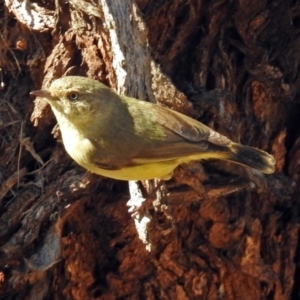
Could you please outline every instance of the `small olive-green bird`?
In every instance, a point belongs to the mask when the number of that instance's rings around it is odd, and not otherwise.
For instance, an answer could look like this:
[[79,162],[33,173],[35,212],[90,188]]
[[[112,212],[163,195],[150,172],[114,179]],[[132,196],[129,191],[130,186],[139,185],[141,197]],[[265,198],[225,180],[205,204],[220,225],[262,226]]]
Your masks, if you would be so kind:
[[124,96],[120,96],[111,89],[95,80],[78,76],[68,76],[54,81],[48,89],[31,92],[31,95],[38,96],[46,99],[51,106],[59,124],[65,149],[76,162],[89,171],[108,177],[121,180],[143,180],[156,178],[167,179],[171,178],[173,170],[180,164],[196,160],[213,158],[227,160],[250,167],[269,174],[274,172],[275,160],[273,156],[261,150],[236,143],[199,122],[187,116],[167,108],[151,103]]

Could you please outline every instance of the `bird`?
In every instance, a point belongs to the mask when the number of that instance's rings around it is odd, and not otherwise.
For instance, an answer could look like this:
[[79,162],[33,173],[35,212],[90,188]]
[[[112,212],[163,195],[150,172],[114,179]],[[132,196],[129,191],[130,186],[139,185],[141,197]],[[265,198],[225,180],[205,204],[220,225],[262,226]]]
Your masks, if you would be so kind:
[[31,95],[44,98],[50,105],[59,125],[64,146],[71,158],[84,168],[93,173],[119,180],[145,180],[157,178],[167,180],[171,178],[175,168],[181,164],[204,159],[218,159],[225,160],[251,168],[267,174],[272,174],[275,170],[275,160],[273,156],[262,150],[234,142],[228,138],[196,120],[190,117],[160,105],[118,94],[110,88],[96,80],[80,76],[66,76],[53,81],[47,89],[32,91]]

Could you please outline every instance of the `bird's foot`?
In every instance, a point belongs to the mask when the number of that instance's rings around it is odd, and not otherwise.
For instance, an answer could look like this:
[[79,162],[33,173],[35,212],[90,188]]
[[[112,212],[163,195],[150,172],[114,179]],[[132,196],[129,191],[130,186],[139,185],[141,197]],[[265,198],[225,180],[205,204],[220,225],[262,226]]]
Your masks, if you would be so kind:
[[166,187],[164,181],[160,180],[149,180],[144,182],[138,181],[129,181],[129,188],[131,197],[127,204],[130,208],[129,207],[129,212],[133,218],[140,219],[146,214],[148,214],[148,208],[152,205],[155,210],[161,204],[161,200],[165,197],[166,193]]

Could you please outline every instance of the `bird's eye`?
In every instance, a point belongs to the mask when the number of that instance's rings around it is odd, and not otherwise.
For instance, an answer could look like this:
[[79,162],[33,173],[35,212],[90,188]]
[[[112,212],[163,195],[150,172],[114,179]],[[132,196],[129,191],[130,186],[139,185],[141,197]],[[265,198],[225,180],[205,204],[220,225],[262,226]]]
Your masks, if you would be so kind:
[[73,101],[74,101],[78,99],[78,94],[75,92],[71,92],[69,95],[69,99]]

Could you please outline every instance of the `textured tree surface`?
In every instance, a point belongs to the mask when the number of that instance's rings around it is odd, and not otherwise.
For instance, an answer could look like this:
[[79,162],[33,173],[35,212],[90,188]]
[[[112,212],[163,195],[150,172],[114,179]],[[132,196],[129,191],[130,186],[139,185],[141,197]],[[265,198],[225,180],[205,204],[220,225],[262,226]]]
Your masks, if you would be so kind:
[[[300,48],[300,1],[284,0],[265,1],[261,0],[166,1],[148,0],[102,0],[36,1],[0,0],[0,299],[227,299],[300,299],[299,228],[300,140],[299,136]],[[30,97],[29,92],[49,85],[52,80],[65,75],[80,75],[94,78],[110,86],[120,93],[155,102],[192,116],[236,141],[263,149],[273,154],[277,161],[275,175],[264,176],[229,163],[214,161],[197,162],[178,167],[172,180],[167,182],[168,196],[150,206],[142,237],[138,222],[129,215],[126,203],[130,197],[127,183],[100,177],[86,172],[67,156],[60,139],[60,133],[50,108],[43,100]]]

